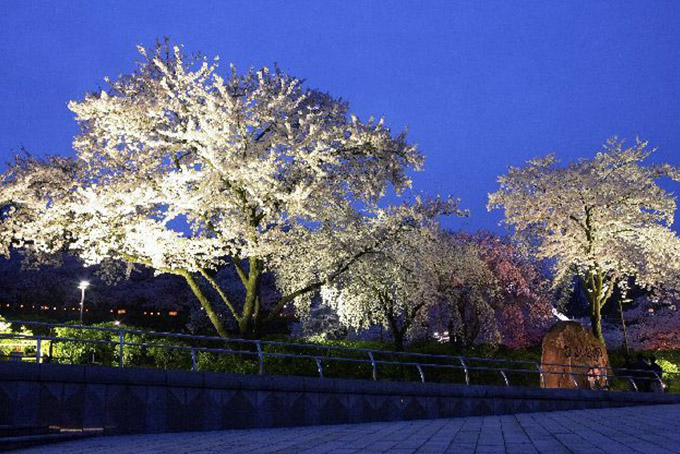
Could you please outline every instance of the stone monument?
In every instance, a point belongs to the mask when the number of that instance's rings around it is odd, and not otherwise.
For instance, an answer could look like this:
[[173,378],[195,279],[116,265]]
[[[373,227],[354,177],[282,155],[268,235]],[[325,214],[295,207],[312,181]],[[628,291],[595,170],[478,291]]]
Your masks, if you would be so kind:
[[559,321],[550,328],[543,340],[542,345],[541,370],[542,368],[541,387],[545,388],[582,389],[603,389],[607,387],[607,379],[603,374],[611,374],[608,368],[609,364],[606,348],[591,332],[575,321]]

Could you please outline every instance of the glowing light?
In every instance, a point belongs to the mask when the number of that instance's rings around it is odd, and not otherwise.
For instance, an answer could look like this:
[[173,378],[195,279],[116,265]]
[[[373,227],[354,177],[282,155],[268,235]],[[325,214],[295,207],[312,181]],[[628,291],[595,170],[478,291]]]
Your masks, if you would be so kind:
[[90,286],[88,285],[90,285],[88,281],[81,281],[79,284],[78,288],[82,290],[84,290]]

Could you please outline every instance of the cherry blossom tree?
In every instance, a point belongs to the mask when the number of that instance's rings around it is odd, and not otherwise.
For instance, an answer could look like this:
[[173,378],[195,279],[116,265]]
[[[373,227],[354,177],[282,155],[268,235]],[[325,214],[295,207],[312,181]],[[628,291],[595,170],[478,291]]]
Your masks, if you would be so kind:
[[633,350],[677,350],[680,346],[680,296],[674,292],[663,291],[665,292],[655,292],[635,298],[626,304],[627,308],[624,313],[627,336],[624,344],[624,334],[620,323],[616,323],[612,320],[604,321],[606,329],[605,336],[609,344],[627,346]]
[[659,185],[657,180],[667,177],[680,182],[680,169],[669,164],[655,165],[642,165],[653,152],[646,142],[637,140],[632,146],[626,147],[624,141],[613,138],[608,140],[592,160],[583,159],[561,168],[553,155],[531,161],[523,168],[511,167],[508,173],[499,178],[500,189],[489,196],[488,209],[501,208],[505,211],[505,223],[513,227],[515,236],[534,248],[536,257],[554,262],[555,282],[562,282],[573,275],[580,279],[592,309],[592,332],[602,341],[601,311],[617,285],[624,290],[629,278],[634,277],[637,284],[643,287],[663,286],[674,287],[678,285],[680,269],[680,239],[671,228],[676,207],[675,197]]
[[485,232],[479,232],[473,235],[467,235],[467,240],[477,245],[480,256],[492,274],[497,287],[492,305],[497,318],[502,344],[514,348],[521,348],[540,341],[547,330],[554,320],[551,289],[550,284],[540,264],[523,253],[507,239]]
[[385,216],[395,219],[394,224],[401,226],[400,230],[358,260],[355,265],[340,277],[322,288],[321,294],[325,302],[337,311],[341,322],[352,328],[367,328],[373,325],[382,325],[390,331],[396,350],[403,351],[405,338],[417,322],[426,316],[428,308],[440,301],[439,282],[442,260],[439,238],[440,234],[437,219],[442,214],[461,214],[453,201],[436,200],[429,203],[418,203],[389,210]]
[[449,342],[462,348],[478,343],[496,344],[500,342],[500,333],[493,305],[499,288],[497,280],[481,256],[479,245],[466,234],[456,234],[449,232],[441,232],[438,241],[439,276],[438,288],[440,297],[437,304],[430,313],[433,326],[448,333]]
[[501,344],[515,348],[525,347],[539,340],[552,320],[552,304],[548,282],[535,261],[529,259],[507,240],[487,232],[469,233],[443,231],[438,248],[442,260],[439,283],[441,300],[430,312],[430,324],[437,332],[446,334],[441,337],[462,348],[478,343]]
[[[81,129],[74,141],[76,157],[19,158],[2,177],[0,246],[6,255],[12,247],[24,249],[39,261],[66,250],[90,264],[122,262],[129,266],[144,266],[184,278],[220,335],[228,335],[215,304],[226,306],[244,335],[252,334],[265,318],[260,292],[262,274],[267,270],[275,274],[281,295],[268,309],[270,319],[289,303],[303,304],[306,297],[349,270],[351,266],[403,227],[398,216],[388,216],[377,205],[389,189],[399,194],[411,185],[407,171],[420,169],[424,159],[414,146],[407,143],[405,133],[394,135],[382,120],[362,121],[350,112],[347,103],[318,90],[303,88],[303,81],[275,69],[262,68],[239,75],[233,67],[226,77],[218,73],[218,61],[184,54],[180,48],[159,44],[153,49],[138,48],[142,58],[135,72],[107,82],[107,87],[69,104]],[[234,267],[245,292],[238,300],[219,285],[214,274],[225,267]]]

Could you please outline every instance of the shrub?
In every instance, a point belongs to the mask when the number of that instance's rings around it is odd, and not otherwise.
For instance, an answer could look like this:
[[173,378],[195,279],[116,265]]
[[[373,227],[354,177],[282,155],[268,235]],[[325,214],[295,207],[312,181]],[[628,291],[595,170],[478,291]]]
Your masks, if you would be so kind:
[[[76,339],[75,340],[59,341],[52,341],[51,349],[52,353],[52,358],[54,362],[64,362],[72,364],[98,364],[110,366],[114,364],[117,360],[117,351],[115,342],[112,338],[112,333],[107,331],[91,329],[82,329],[74,327],[58,327],[54,329],[54,336],[62,338]],[[108,326],[108,324],[93,325],[96,326]]]

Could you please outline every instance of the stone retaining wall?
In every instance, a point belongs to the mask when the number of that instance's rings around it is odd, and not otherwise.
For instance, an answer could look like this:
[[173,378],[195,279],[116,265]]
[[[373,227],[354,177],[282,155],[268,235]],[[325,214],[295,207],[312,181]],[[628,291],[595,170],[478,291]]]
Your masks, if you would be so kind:
[[549,390],[534,388],[461,385],[265,376],[115,368],[96,366],[77,366],[2,362],[0,366],[0,425],[33,425],[69,428],[102,428],[111,433],[137,433],[349,423],[512,413],[670,403],[680,403],[680,396],[642,393],[568,390]]

